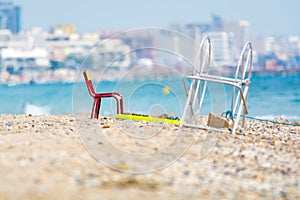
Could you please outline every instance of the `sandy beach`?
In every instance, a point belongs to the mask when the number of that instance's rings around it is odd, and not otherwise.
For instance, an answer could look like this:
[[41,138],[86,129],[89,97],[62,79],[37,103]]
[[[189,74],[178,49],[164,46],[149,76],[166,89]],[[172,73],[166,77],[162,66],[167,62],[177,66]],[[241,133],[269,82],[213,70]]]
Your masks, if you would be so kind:
[[122,121],[111,118],[102,118],[98,120],[90,120],[89,116],[57,115],[28,116],[23,115],[0,115],[0,199],[152,199],[300,199],[300,127],[277,124],[251,120],[246,120],[246,130],[235,135],[224,133],[209,132],[204,130],[182,129],[175,125],[146,122],[138,122]]

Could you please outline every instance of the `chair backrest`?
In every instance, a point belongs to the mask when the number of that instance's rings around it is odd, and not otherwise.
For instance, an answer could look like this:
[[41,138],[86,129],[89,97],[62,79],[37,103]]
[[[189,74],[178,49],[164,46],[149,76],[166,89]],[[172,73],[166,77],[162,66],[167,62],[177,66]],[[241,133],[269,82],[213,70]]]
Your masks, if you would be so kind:
[[235,75],[235,79],[239,79],[243,80],[248,79],[250,82],[250,80],[252,73],[253,63],[252,65],[253,59],[253,54],[252,43],[248,42],[244,45],[244,46],[241,52],[238,64]]
[[86,83],[86,85],[88,89],[89,94],[93,97],[95,96],[95,92],[92,80],[92,75],[91,71],[87,70],[86,69],[83,73],[84,78]]
[[[235,74],[235,80],[237,81],[239,80],[244,81],[244,85],[245,85],[249,86],[252,73],[253,63],[253,51],[252,44],[253,43],[247,42],[244,46],[241,52],[237,67]],[[232,114],[234,117],[237,113],[237,108],[240,101],[240,96],[238,96],[234,98],[235,91],[235,87],[233,87],[232,90],[232,99],[231,106]],[[246,96],[244,97],[246,102],[244,102],[246,105],[248,94],[248,89],[246,92]],[[248,112],[246,109],[244,114],[248,114]]]
[[199,48],[196,57],[197,61],[196,62],[196,68],[194,72],[194,74],[196,74],[195,72],[199,73],[197,74],[201,74],[205,71],[203,70],[208,70],[209,67],[211,62],[211,42],[209,36],[205,35],[207,36],[204,36],[199,46]]

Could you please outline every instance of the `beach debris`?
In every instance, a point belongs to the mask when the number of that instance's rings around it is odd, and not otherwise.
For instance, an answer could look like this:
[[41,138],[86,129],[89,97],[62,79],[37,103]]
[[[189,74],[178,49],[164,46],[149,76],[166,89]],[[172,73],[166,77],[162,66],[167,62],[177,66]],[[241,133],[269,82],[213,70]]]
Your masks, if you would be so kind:
[[126,164],[122,162],[118,163],[113,167],[117,170],[122,171],[126,171],[130,170],[130,167]]
[[101,127],[104,128],[110,128],[110,125],[109,124],[105,124]]
[[225,117],[219,116],[212,113],[210,113],[208,117],[208,120],[207,125],[214,128],[226,128],[230,130],[232,130],[233,126],[233,122],[227,118]]
[[180,124],[179,117],[173,117],[173,115],[164,114],[160,115],[157,117],[155,117],[147,115],[137,114],[129,113],[125,113],[123,114],[118,114],[116,115],[116,119],[126,120],[139,121],[155,122],[166,123],[177,125],[179,125]]
[[136,178],[133,176],[129,176],[131,177],[126,177],[119,180],[113,180],[107,181],[102,184],[103,187],[113,187],[122,188],[135,187],[143,189],[153,190],[159,188],[160,185],[162,185],[158,182],[150,179],[146,179]]

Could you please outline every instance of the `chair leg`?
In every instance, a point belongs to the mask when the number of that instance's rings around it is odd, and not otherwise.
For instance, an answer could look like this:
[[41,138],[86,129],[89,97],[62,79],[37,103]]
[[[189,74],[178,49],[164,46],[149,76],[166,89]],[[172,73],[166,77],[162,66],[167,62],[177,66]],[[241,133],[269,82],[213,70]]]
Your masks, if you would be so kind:
[[117,114],[122,114],[124,113],[124,109],[123,98],[121,94],[117,92],[112,93],[114,94],[114,98],[116,99],[117,103]]
[[120,114],[120,102],[118,96],[119,98],[118,94],[117,96],[114,95],[113,97],[116,101],[117,110],[117,114]]
[[120,112],[120,103],[118,98],[116,97],[115,97],[117,109],[117,114],[121,113]]
[[95,110],[96,104],[96,99],[94,99],[93,106],[92,105],[91,119],[95,118],[94,117]]
[[124,112],[124,107],[123,98],[121,96],[120,102],[121,114],[125,113]]
[[94,101],[92,110],[91,119],[98,119],[99,115],[100,108],[101,104],[101,98],[94,98]]
[[122,96],[118,94],[114,94],[112,97],[116,100],[117,112],[117,114],[122,114],[124,113],[124,109],[123,100]]
[[[194,83],[195,85],[195,80],[193,79],[190,86],[186,100],[184,108],[180,121],[180,127],[183,127],[183,125],[185,121],[186,115],[189,108],[190,107],[192,109],[191,102],[192,95],[193,91]],[[192,113],[192,111],[191,109],[191,112],[189,113]],[[191,117],[190,119],[192,119]]]
[[95,109],[96,119],[98,119],[100,110],[101,102],[101,98],[99,98],[97,104],[96,111]]

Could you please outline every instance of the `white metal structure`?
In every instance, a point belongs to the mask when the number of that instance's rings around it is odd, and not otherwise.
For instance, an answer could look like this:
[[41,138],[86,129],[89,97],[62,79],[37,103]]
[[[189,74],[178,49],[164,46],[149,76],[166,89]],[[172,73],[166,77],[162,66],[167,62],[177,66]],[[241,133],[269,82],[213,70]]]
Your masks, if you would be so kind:
[[[245,118],[246,114],[248,114],[247,103],[248,92],[252,70],[252,45],[249,41],[243,47],[236,70],[234,78],[224,77],[210,74],[208,69],[210,65],[211,61],[211,42],[208,36],[205,36],[201,42],[198,54],[200,59],[199,67],[195,69],[193,75],[187,76],[183,79],[184,86],[186,93],[187,97],[184,109],[181,118],[181,127],[186,127],[199,128],[207,130],[212,130],[224,132],[230,132],[230,130],[223,129],[219,129],[193,123],[194,122],[186,122],[188,111],[190,115],[189,118],[192,119],[196,119],[199,115],[204,99],[205,93],[206,95],[207,83],[210,82],[224,84],[232,86],[231,110],[232,118],[234,125],[231,131],[234,135],[239,125],[239,123],[241,116],[243,118],[242,123],[242,127],[244,126]],[[187,80],[191,81],[188,91],[187,89]]]

